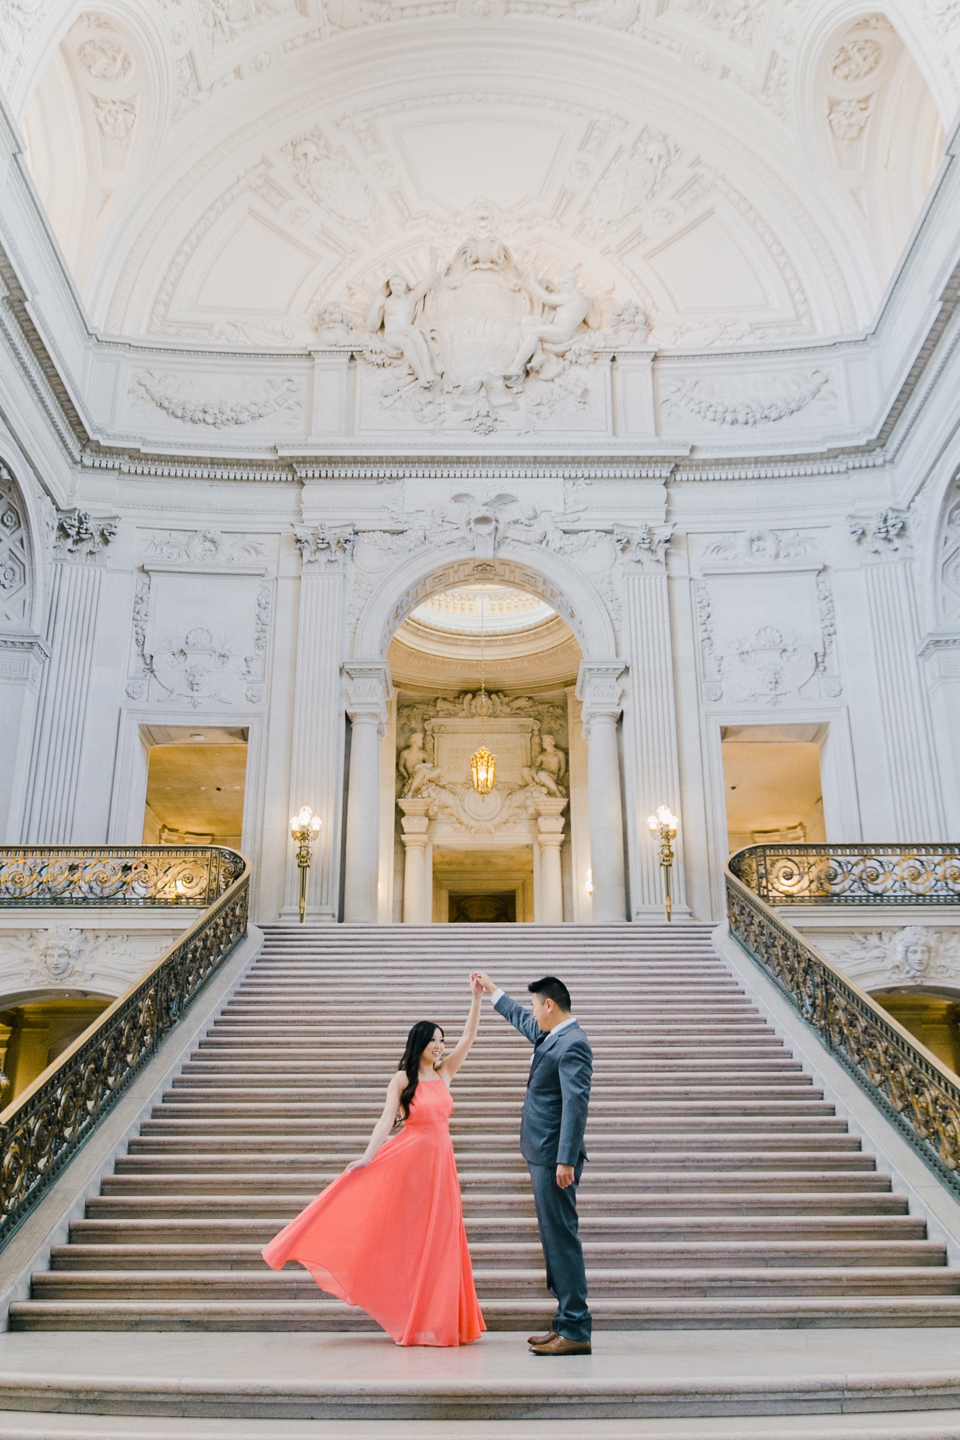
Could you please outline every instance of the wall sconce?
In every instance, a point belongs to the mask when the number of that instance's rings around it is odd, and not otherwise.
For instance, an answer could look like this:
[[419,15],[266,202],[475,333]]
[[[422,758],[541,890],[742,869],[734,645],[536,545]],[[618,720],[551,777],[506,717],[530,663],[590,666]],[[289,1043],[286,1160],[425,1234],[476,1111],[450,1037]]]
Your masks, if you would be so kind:
[[304,805],[290,820],[291,836],[298,846],[296,858],[299,869],[299,920],[302,924],[305,918],[307,885],[307,875],[312,859],[311,847],[319,832],[322,822],[320,817],[314,814],[309,806]]
[[678,820],[665,805],[660,805],[655,814],[648,816],[648,826],[659,843],[659,861],[662,873],[665,915],[668,922],[672,921],[672,869],[675,857],[671,842],[676,837]]

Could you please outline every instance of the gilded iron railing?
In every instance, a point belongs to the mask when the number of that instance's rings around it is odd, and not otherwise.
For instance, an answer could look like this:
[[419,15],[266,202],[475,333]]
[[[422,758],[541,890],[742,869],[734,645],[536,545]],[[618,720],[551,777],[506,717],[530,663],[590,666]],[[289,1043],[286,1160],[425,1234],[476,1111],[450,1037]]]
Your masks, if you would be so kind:
[[[812,873],[832,846],[754,846],[733,855],[725,872],[730,932],[753,959],[768,972],[838,1060],[848,1069],[875,1103],[898,1126],[943,1182],[960,1192],[960,1081],[952,1072],[771,907],[784,903],[757,853],[776,851],[775,860],[791,860],[799,876]],[[938,858],[958,864],[952,846],[902,846],[900,853],[905,861],[922,852],[918,873],[921,882]],[[866,902],[858,891],[814,891],[805,898],[807,904],[829,901],[859,905]],[[887,869],[897,847],[878,845],[877,874]],[[870,846],[836,846],[836,852],[844,859],[854,850],[862,861],[869,861]],[[937,893],[936,904],[957,903],[957,892]],[[872,884],[869,867],[864,863],[862,884]],[[879,894],[872,903],[890,903],[886,894]],[[763,884],[771,900],[758,891]],[[913,883],[898,877],[897,885]],[[893,903],[904,903],[898,893]]]
[[0,850],[0,906],[30,907],[164,905],[197,907],[210,905],[239,874],[245,864],[235,852],[218,847],[119,847],[111,846],[83,847],[29,846]]
[[885,844],[862,844],[756,845],[740,851],[729,860],[732,872],[768,903],[776,906],[821,904],[925,906],[956,903],[960,898],[960,846],[934,843],[909,845]]
[[170,1031],[179,1022],[199,992],[247,932],[249,868],[242,856],[223,848],[112,847],[39,847],[0,851],[0,906],[99,905],[206,906],[205,913],[0,1115],[0,1244],[1,1248]]

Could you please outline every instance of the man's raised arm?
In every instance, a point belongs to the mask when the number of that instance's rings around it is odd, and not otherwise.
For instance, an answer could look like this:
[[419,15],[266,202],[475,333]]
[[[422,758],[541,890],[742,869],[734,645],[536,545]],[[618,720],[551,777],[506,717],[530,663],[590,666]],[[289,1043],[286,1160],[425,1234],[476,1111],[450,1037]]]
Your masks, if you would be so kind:
[[535,1043],[540,1033],[540,1028],[530,1012],[507,995],[498,987],[485,972],[472,972],[471,980],[475,978],[491,998],[495,1009],[507,1020],[531,1043]]

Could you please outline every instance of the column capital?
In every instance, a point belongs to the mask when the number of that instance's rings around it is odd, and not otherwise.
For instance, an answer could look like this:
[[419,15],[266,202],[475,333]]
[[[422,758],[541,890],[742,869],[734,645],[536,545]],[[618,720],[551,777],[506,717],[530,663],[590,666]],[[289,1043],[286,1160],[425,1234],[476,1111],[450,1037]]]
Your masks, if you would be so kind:
[[294,537],[301,556],[301,569],[304,573],[313,572],[338,572],[342,570],[345,562],[352,554],[357,538],[357,531],[352,524],[336,527],[321,525],[314,527],[298,526],[294,528]]
[[393,688],[389,664],[379,660],[358,660],[344,663],[342,668],[344,701],[346,712],[353,723],[376,722],[381,737],[385,732],[388,705],[393,693]]
[[58,512],[54,542],[54,558],[63,561],[84,562],[97,564],[102,562],[106,548],[116,536],[120,521],[118,516],[105,517],[93,516],[87,512],[75,508]]
[[603,718],[618,719],[622,708],[621,699],[624,688],[621,678],[627,667],[619,658],[606,661],[581,661],[575,693],[582,706],[582,723],[587,734],[592,720]]

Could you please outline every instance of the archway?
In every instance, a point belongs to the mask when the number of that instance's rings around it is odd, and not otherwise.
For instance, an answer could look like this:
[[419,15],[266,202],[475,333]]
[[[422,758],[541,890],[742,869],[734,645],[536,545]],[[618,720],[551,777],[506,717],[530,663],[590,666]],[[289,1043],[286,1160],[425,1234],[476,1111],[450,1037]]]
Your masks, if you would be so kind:
[[[344,663],[346,702],[351,728],[345,856],[344,919],[418,922],[447,921],[469,894],[500,894],[499,913],[547,922],[625,919],[624,865],[617,727],[622,663],[615,659],[615,633],[608,609],[588,578],[566,558],[543,549],[532,565],[522,546],[510,542],[497,556],[454,554],[430,565],[421,551],[379,576],[375,556],[365,555],[360,544],[358,566],[373,572],[353,638],[353,658]],[[473,785],[469,759],[487,740],[499,756],[497,781],[488,796]],[[609,694],[585,715],[583,681],[602,669]],[[487,686],[481,687],[480,617],[492,667]],[[513,851],[514,863],[506,880],[497,871],[503,852]],[[599,890],[594,878],[598,838],[605,858]],[[531,857],[527,876],[516,860],[525,849]],[[476,861],[463,876],[465,852],[473,852]],[[605,799],[601,808],[592,799],[599,785]]]

